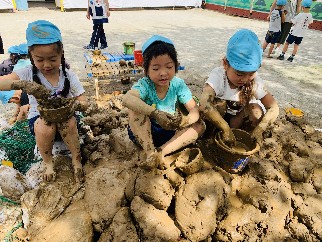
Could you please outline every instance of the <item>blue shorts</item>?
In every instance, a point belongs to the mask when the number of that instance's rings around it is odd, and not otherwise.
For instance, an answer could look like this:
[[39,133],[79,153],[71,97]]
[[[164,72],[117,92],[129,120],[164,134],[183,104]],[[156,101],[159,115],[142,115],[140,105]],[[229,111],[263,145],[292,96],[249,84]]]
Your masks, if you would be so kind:
[[[38,115],[30,119],[29,120],[29,125],[30,133],[34,136],[35,136],[34,127],[34,125],[36,121],[40,116]],[[79,130],[80,126],[80,121],[81,117],[80,116],[75,114],[74,116],[76,119],[77,123],[77,127]],[[62,141],[62,138],[59,132],[56,132],[55,139],[55,141]]]
[[281,35],[281,32],[278,32],[268,31],[266,35],[265,40],[268,44],[269,43],[273,44],[278,43]]
[[294,43],[298,45],[302,42],[303,37],[299,37],[289,34],[287,39],[286,42],[290,44],[293,44]]
[[[151,130],[153,143],[155,147],[159,147],[166,143],[168,141],[175,135],[176,131],[174,130],[167,130],[163,129],[160,125],[155,122],[154,120],[150,119],[151,121]],[[135,136],[129,126],[128,127],[128,134],[130,139],[136,144],[140,145],[136,139]]]

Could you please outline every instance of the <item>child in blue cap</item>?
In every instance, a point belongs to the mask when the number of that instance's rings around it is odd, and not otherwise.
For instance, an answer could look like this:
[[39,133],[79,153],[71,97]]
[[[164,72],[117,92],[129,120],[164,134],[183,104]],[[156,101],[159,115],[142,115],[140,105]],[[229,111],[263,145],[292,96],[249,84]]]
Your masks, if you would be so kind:
[[100,45],[99,49],[104,49],[108,47],[105,34],[103,25],[104,23],[108,23],[108,18],[110,15],[109,4],[108,0],[88,0],[88,5],[86,17],[88,19],[92,18],[93,24],[93,29],[92,36],[90,42],[90,44],[83,47],[85,49],[96,49],[98,48],[98,44],[100,41],[101,47]]
[[311,13],[310,12],[310,8],[312,4],[312,0],[303,0],[301,4],[302,8],[302,12],[295,16],[292,20],[293,25],[290,31],[285,44],[284,45],[282,52],[277,58],[277,59],[282,60],[284,60],[284,56],[289,46],[289,45],[294,43],[294,48],[292,54],[287,60],[291,62],[292,62],[299,48],[300,43],[302,42],[305,31],[306,31],[311,23],[313,23],[313,18]]
[[[65,67],[65,60],[61,34],[59,29],[52,23],[44,20],[39,20],[29,24],[26,33],[27,43],[32,65],[16,71],[8,75],[0,77],[0,90],[22,89],[27,91],[29,95],[30,109],[28,116],[30,129],[31,133],[35,135],[37,145],[43,160],[44,170],[43,177],[45,181],[55,180],[56,175],[54,168],[52,150],[55,138],[56,132],[58,132],[72,154],[72,161],[74,169],[76,182],[83,180],[83,172],[81,162],[80,146],[76,118],[73,116],[63,123],[50,123],[41,117],[38,108],[38,102],[36,98],[40,98],[38,90],[44,91],[49,98],[59,96],[63,98],[75,97],[76,100],[71,112],[75,113],[75,110],[84,111],[87,107],[87,98],[83,95],[85,91],[76,75]],[[32,87],[37,87],[37,91],[33,91]]]
[[[229,145],[234,144],[235,138],[230,128],[241,128],[247,119],[253,128],[252,137],[261,143],[262,138],[262,134],[269,124],[275,121],[279,113],[279,108],[274,98],[267,89],[263,81],[256,72],[260,68],[262,61],[262,49],[260,43],[256,34],[250,30],[246,29],[241,29],[234,34],[228,41],[226,56],[223,60],[223,66],[215,68],[210,74],[203,89],[200,102],[200,107],[208,121],[223,132],[223,140]],[[261,104],[266,108],[266,114],[263,110]]]
[[[123,97],[123,103],[129,110],[129,136],[132,141],[140,145],[143,149],[147,158],[141,165],[151,168],[159,166],[162,168],[166,166],[163,157],[185,146],[194,142],[203,133],[205,128],[203,123],[200,119],[198,107],[192,96],[191,92],[183,80],[175,76],[179,66],[177,58],[177,53],[173,43],[170,39],[158,35],[154,35],[145,42],[142,47],[143,59],[143,66],[145,73],[145,77],[141,78]],[[188,111],[188,115],[177,119],[175,115],[177,104],[183,104]]]
[[286,4],[286,0],[277,0],[276,4],[276,8],[272,11],[270,15],[270,19],[269,28],[266,35],[263,46],[263,50],[264,52],[269,43],[271,45],[270,46],[267,57],[272,59],[271,54],[275,45],[279,40],[281,35],[281,31],[282,23],[284,23],[285,19],[285,15],[283,11],[283,8]]

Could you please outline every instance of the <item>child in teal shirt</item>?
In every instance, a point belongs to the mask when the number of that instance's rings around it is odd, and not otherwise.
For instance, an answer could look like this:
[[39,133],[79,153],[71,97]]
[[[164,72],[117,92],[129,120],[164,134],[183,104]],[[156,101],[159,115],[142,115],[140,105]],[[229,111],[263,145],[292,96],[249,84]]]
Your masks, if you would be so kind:
[[[185,146],[194,142],[197,138],[201,136],[205,129],[204,123],[200,119],[198,107],[192,96],[191,92],[183,80],[175,76],[179,67],[176,51],[173,42],[169,39],[162,36],[154,35],[143,44],[142,50],[144,63],[143,65],[146,76],[139,80],[123,98],[124,105],[129,108],[129,135],[132,141],[141,145],[147,157],[144,165],[150,168],[158,166],[163,167],[169,166],[164,163],[163,157]],[[182,116],[178,119],[176,113],[176,109],[179,104],[183,104],[188,112],[188,116]]]

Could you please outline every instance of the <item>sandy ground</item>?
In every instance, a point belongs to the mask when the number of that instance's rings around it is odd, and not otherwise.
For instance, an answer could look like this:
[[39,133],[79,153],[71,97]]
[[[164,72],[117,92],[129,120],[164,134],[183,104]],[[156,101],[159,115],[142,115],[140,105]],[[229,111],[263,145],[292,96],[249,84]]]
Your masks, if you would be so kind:
[[[126,11],[112,11],[110,19],[110,23],[105,25],[105,30],[108,38],[109,52],[119,52],[123,51],[122,43],[126,41],[136,42],[136,49],[141,48],[143,42],[153,34],[160,34],[168,37],[173,40],[176,46],[181,64],[185,66],[186,72],[200,79],[200,87],[212,69],[221,64],[221,60],[225,53],[226,44],[230,36],[239,28],[249,28],[258,34],[260,40],[263,40],[268,27],[268,22],[229,16],[212,11],[200,9],[189,9],[185,10],[148,10]],[[322,128],[321,116],[322,84],[320,77],[322,73],[322,45],[318,44],[322,37],[322,31],[308,30],[294,62],[281,61],[264,57],[262,67],[259,71],[260,75],[266,80],[269,88],[278,101],[281,107],[288,107],[292,105],[301,109],[305,112],[309,121],[317,128]],[[82,47],[89,42],[93,23],[85,18],[85,11],[75,11],[61,12],[55,8],[53,3],[45,4],[32,4],[28,11],[14,13],[0,12],[1,24],[1,35],[3,39],[5,51],[11,46],[25,41],[25,30],[29,22],[40,19],[45,19],[53,22],[62,30],[66,60],[70,63],[72,68],[82,80],[86,80],[84,51]],[[7,108],[1,107],[0,120],[9,108],[7,104]],[[0,55],[0,60],[5,59],[8,55]],[[291,54],[291,48],[286,55]]]

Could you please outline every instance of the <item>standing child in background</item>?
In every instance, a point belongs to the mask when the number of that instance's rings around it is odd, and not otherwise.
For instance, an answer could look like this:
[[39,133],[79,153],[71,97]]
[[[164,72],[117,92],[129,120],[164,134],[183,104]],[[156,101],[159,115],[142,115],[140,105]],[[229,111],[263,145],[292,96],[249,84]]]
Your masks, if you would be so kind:
[[104,23],[108,23],[108,18],[110,15],[109,7],[109,3],[108,0],[89,0],[88,2],[87,15],[86,14],[87,19],[91,19],[89,18],[92,17],[93,25],[93,31],[92,36],[90,41],[90,45],[84,46],[84,49],[96,49],[98,48],[98,44],[100,41],[101,47],[100,45],[99,49],[104,49],[108,47],[105,34],[103,25]]
[[271,12],[270,16],[270,20],[268,32],[267,32],[263,46],[263,50],[264,52],[266,48],[269,43],[271,44],[268,53],[267,57],[272,59],[271,54],[274,48],[274,46],[278,41],[281,35],[281,27],[285,20],[285,15],[283,11],[283,7],[285,6],[286,2],[286,0],[277,0],[276,4],[276,8]]
[[[0,77],[0,90],[22,89],[27,91],[29,95],[30,109],[28,117],[30,130],[35,137],[37,146],[43,159],[44,173],[42,178],[46,181],[55,180],[56,175],[54,167],[52,151],[56,133],[58,131],[61,137],[71,152],[76,181],[81,181],[83,178],[83,172],[81,162],[80,146],[77,125],[77,121],[75,116],[62,123],[50,123],[41,117],[38,110],[38,103],[36,98],[39,98],[39,93],[45,90],[48,98],[59,96],[63,98],[75,97],[75,102],[70,112],[74,113],[75,110],[84,111],[87,107],[87,100],[84,95],[84,90],[77,76],[72,72],[65,69],[65,60],[61,34],[58,28],[50,22],[43,20],[39,20],[29,24],[26,33],[27,43],[29,50],[32,65],[14,72],[8,75]],[[38,89],[34,90],[35,86]]]
[[[283,9],[283,11],[285,14],[285,20],[283,24],[282,22],[281,29],[281,34],[276,46],[274,50],[272,51],[280,50],[280,46],[284,44],[287,37],[292,26],[292,21],[291,21],[294,16],[300,12],[301,5],[301,1],[303,0],[287,0],[286,3],[286,4]],[[270,9],[270,13],[275,9],[275,8],[277,4],[277,0],[274,0],[272,5]],[[270,16],[270,14],[269,13],[269,18]],[[280,53],[282,51],[279,51],[279,52]]]
[[[251,136],[260,143],[262,140],[262,133],[269,125],[275,121],[279,113],[279,108],[274,98],[267,89],[263,81],[256,72],[260,68],[262,61],[262,50],[258,38],[255,33],[247,29],[241,29],[234,34],[228,42],[226,56],[223,60],[223,66],[213,69],[203,89],[200,102],[200,107],[208,121],[223,132],[223,141],[229,145],[234,144],[235,138],[232,132],[231,128],[241,128],[247,120],[250,122],[252,130]],[[262,109],[260,103],[266,108],[266,114]]]
[[[179,66],[177,58],[177,54],[173,42],[169,39],[158,35],[154,35],[144,43],[142,48],[143,56],[143,65],[146,76],[142,78],[124,95],[123,102],[126,107],[129,108],[129,136],[132,141],[141,145],[147,157],[144,165],[150,168],[158,166],[167,166],[164,162],[163,157],[197,140],[205,130],[204,125],[200,118],[197,104],[193,98],[191,92],[183,80],[175,76]],[[188,111],[188,115],[176,120],[174,115],[178,104],[183,104]]]
[[291,62],[292,62],[298,50],[300,43],[302,42],[305,30],[307,30],[310,24],[313,23],[313,18],[311,13],[310,12],[310,8],[312,4],[312,0],[303,0],[302,3],[302,12],[295,16],[292,20],[293,25],[291,29],[281,54],[277,58],[277,59],[282,60],[284,60],[284,56],[288,48],[289,44],[293,44],[294,42],[294,48],[292,54],[287,60]]

